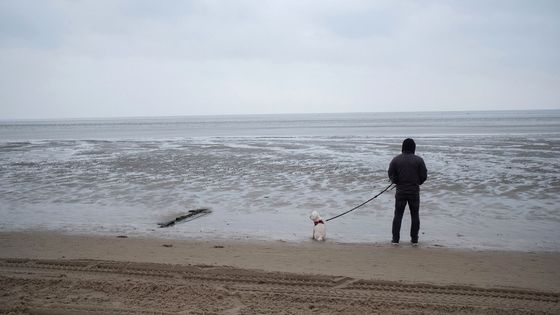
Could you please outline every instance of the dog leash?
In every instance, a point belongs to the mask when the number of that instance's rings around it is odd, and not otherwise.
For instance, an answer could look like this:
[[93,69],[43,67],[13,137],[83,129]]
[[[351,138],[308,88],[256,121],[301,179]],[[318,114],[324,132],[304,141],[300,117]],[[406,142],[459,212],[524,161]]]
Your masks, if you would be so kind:
[[[396,187],[396,184],[394,187],[393,184],[394,183],[391,183],[384,189],[379,193],[373,197],[369,199],[357,206],[345,212],[335,216],[324,221],[329,221],[337,218],[342,216],[359,208],[363,206],[371,201],[375,199],[382,194],[387,191]],[[392,188],[390,187],[393,186],[393,187]]]

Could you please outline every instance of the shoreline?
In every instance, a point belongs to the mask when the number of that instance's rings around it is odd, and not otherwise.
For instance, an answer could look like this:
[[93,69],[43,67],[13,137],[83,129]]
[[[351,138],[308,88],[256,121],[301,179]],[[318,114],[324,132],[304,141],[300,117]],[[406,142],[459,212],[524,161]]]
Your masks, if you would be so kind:
[[459,249],[421,246],[415,249],[405,242],[397,247],[386,244],[319,243],[315,242],[295,243],[276,241],[191,240],[87,235],[71,235],[54,232],[0,232],[0,258],[7,259],[92,260],[200,266],[228,267],[269,272],[284,272],[297,274],[348,277],[355,279],[389,281],[412,284],[449,285],[471,286],[485,288],[524,289],[560,293],[560,272],[557,267],[560,257],[560,252],[529,252]]
[[[69,237],[114,238],[128,238],[138,240],[158,240],[171,242],[204,243],[212,242],[217,243],[248,244],[270,244],[300,246],[315,246],[312,244],[317,244],[317,246],[362,246],[378,248],[382,248],[387,247],[394,248],[387,237],[384,241],[373,240],[369,241],[350,241],[328,238],[323,242],[317,242],[311,239],[311,237],[304,239],[273,239],[264,237],[244,235],[231,237],[227,237],[219,234],[211,236],[205,235],[193,235],[153,234],[133,232],[124,230],[111,232],[75,231],[58,230],[54,229],[22,228],[23,229],[5,230],[0,229],[0,235],[14,234],[27,235],[25,234],[50,235],[55,235]],[[548,253],[552,254],[556,253],[560,254],[560,249],[552,248],[541,248],[527,249],[526,247],[520,248],[498,248],[491,246],[479,246],[477,245],[467,246],[455,244],[445,244],[437,240],[429,239],[420,239],[420,244],[423,249],[438,249],[462,252],[524,253],[531,254]],[[403,241],[398,245],[401,247],[411,247],[410,241],[405,237]],[[406,216],[403,221],[409,219]]]

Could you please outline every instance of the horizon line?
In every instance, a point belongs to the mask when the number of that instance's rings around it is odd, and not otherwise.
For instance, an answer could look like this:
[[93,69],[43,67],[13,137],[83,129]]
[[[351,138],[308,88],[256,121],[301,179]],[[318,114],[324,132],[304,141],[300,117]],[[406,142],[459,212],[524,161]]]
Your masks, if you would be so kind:
[[268,113],[249,113],[241,114],[237,113],[215,114],[189,114],[167,115],[150,115],[128,116],[124,115],[108,116],[76,116],[56,117],[34,118],[0,118],[0,121],[45,121],[68,120],[93,120],[116,119],[135,119],[158,118],[169,118],[192,117],[211,117],[240,116],[270,116],[293,115],[325,115],[348,114],[369,114],[376,113],[380,114],[403,113],[460,113],[505,112],[554,111],[560,111],[560,108],[540,108],[536,109],[495,109],[483,110],[479,109],[473,110],[466,110],[462,109],[458,110],[434,110],[392,111],[360,111],[338,112],[290,112]]

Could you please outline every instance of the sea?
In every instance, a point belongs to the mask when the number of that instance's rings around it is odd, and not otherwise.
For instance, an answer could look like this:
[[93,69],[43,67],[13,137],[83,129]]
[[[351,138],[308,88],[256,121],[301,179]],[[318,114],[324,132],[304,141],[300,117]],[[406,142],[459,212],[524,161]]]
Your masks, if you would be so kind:
[[[421,188],[420,221],[420,246],[483,250],[560,251],[560,110],[515,111],[300,114],[160,117],[44,120],[0,120],[0,231],[51,231],[70,234],[116,235],[178,239],[295,242],[311,242],[313,224],[308,215],[315,209],[325,220],[349,210],[380,192],[388,185],[387,171],[390,160],[401,151],[401,142],[409,136],[417,145],[416,153],[425,160],[429,176]],[[326,223],[327,242],[386,244],[390,243],[395,191],[390,190],[364,206]],[[211,208],[212,214],[162,229],[157,225],[198,208]],[[409,239],[410,216],[406,210],[400,238],[405,247]]]

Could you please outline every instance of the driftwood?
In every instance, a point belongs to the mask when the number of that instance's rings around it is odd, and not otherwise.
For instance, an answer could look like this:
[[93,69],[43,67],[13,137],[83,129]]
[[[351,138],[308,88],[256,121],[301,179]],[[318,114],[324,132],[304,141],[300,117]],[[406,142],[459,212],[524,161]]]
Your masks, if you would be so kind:
[[162,228],[174,226],[176,223],[183,222],[187,222],[211,213],[211,210],[206,208],[203,208],[199,209],[189,210],[187,214],[179,216],[172,220],[166,222],[158,223],[159,227]]

